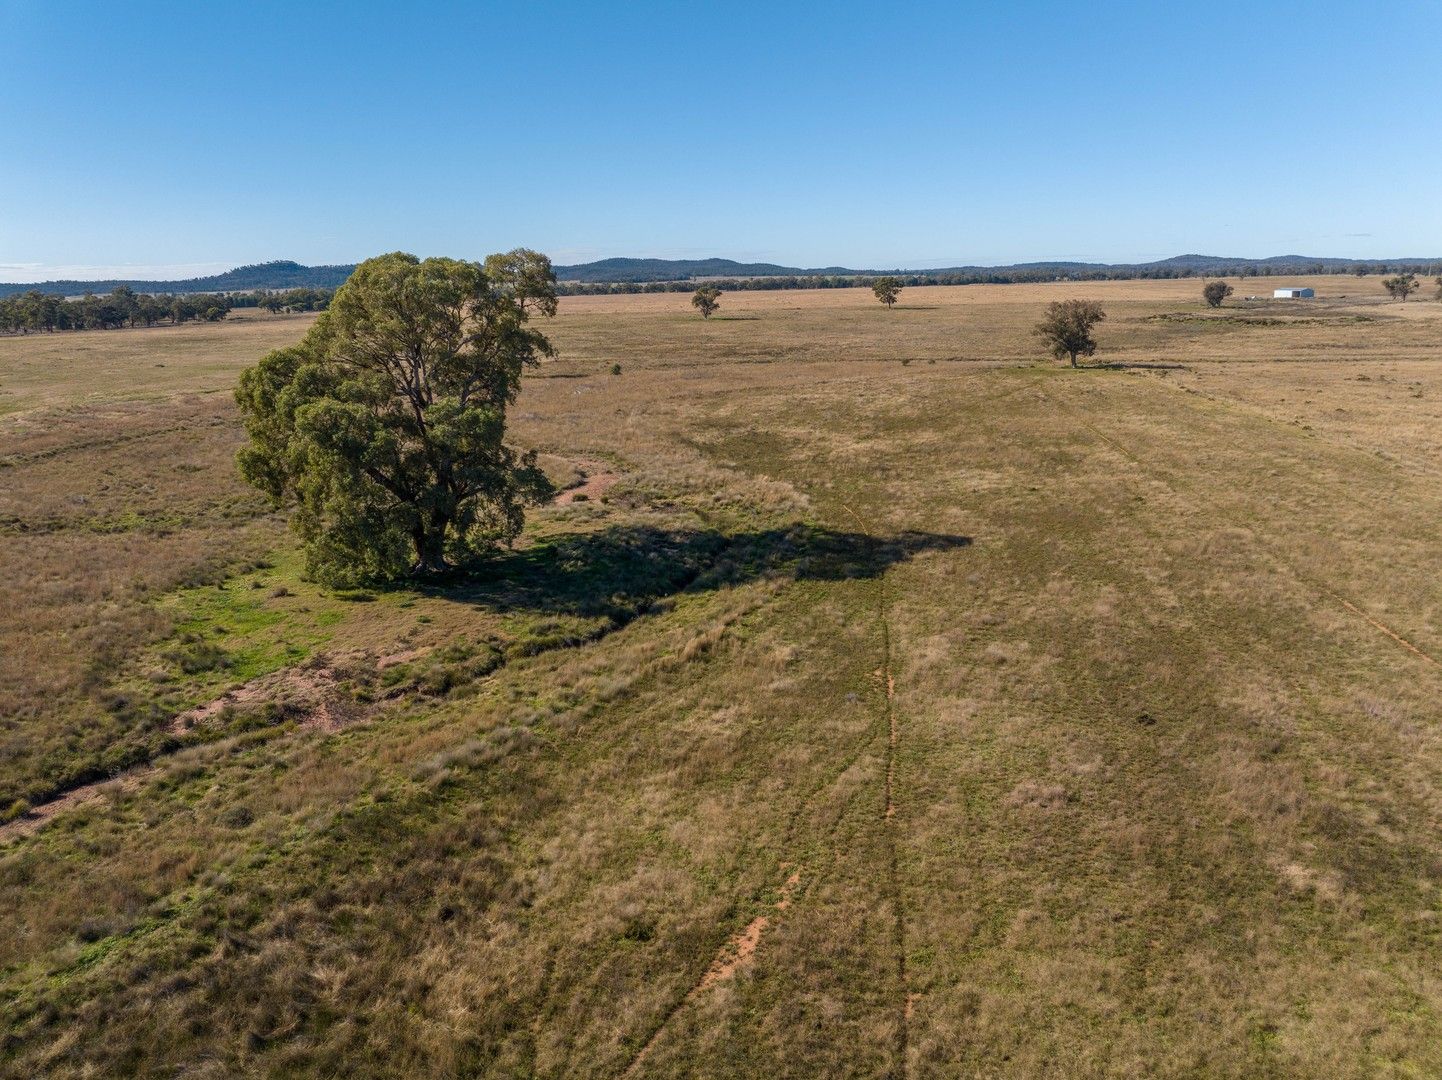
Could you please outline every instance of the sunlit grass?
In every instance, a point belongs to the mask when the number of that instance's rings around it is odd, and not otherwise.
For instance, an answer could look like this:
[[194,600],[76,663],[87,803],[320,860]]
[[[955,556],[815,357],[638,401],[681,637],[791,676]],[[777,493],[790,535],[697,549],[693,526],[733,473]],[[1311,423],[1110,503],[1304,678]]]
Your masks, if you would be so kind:
[[[293,539],[231,469],[238,431],[223,395],[237,368],[280,337],[275,322],[217,328],[150,362],[138,335],[68,337],[103,374],[92,382],[0,341],[28,410],[0,422],[0,550],[16,573],[0,608],[0,780],[28,800],[134,768],[121,782],[1,848],[0,1069],[22,1075],[145,1075],[208,1065],[218,1074],[572,1076],[848,1075],[1295,1076],[1430,1075],[1442,1070],[1437,807],[1442,805],[1439,537],[1442,374],[1434,360],[1442,305],[1324,299],[1304,317],[1236,305],[1208,315],[1194,281],[905,291],[895,312],[851,292],[724,296],[721,317],[702,323],[681,295],[566,300],[553,329],[562,355],[533,374],[513,415],[514,433],[565,484],[596,460],[622,475],[601,500],[534,509],[518,547],[448,581],[334,593],[305,580]],[[1128,365],[1071,372],[1039,360],[1028,329],[1047,300],[1094,295],[1110,310],[1098,359]],[[229,693],[234,705],[176,733],[174,716]],[[758,924],[753,954],[708,984]]]

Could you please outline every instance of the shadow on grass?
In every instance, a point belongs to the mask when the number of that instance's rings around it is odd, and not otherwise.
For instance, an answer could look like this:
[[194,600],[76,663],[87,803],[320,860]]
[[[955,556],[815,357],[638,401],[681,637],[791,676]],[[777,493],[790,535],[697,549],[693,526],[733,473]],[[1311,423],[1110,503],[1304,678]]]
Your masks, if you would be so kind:
[[806,525],[727,534],[711,529],[668,529],[649,526],[614,526],[593,532],[552,537],[529,547],[500,554],[446,583],[425,587],[425,591],[459,602],[480,604],[502,612],[518,611],[557,615],[604,616],[623,623],[677,594],[720,588],[764,579],[835,580],[876,577],[890,566],[927,551],[950,550],[971,545],[970,537],[910,532],[891,537],[876,537]]

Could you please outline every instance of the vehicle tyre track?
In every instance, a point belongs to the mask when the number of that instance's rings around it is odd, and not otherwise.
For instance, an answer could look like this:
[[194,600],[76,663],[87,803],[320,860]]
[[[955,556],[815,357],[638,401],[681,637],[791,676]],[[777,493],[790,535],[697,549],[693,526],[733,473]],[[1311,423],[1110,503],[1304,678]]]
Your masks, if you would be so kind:
[[773,921],[773,912],[777,917],[790,906],[801,881],[801,870],[794,870],[779,889],[780,896],[769,913],[763,913],[754,917],[740,933],[733,935],[715,955],[702,976],[665,1015],[620,1075],[624,1079],[634,1076],[676,1016],[695,1000],[716,984],[730,977],[755,954],[763,935]]
[[883,825],[886,839],[888,870],[888,887],[893,914],[892,934],[897,985],[895,1054],[890,1076],[900,1079],[908,1075],[909,1030],[915,999],[910,991],[906,957],[906,927],[901,892],[895,797],[896,787],[896,754],[899,742],[899,727],[895,704],[895,683],[889,610],[890,602],[884,565],[877,552],[877,542],[867,522],[848,504],[844,509],[867,539],[877,582],[877,613],[882,636],[882,665],[879,673],[882,680],[887,737],[884,771]]
[[[732,958],[744,959],[754,954],[762,936],[773,920],[764,914],[755,918],[741,931],[733,935],[715,954],[700,978],[662,1017],[644,1043],[619,1075],[623,1079],[634,1076],[674,1019],[705,990],[734,973],[739,966]],[[803,814],[823,795],[834,788],[882,731],[877,725],[871,724],[830,777],[814,786],[791,813],[786,832],[786,846],[794,845],[796,829]],[[774,908],[778,915],[792,904],[800,890],[801,870],[795,870],[780,888],[781,896]],[[836,844],[831,844],[832,856],[823,868],[808,874],[807,888],[814,888],[827,879],[834,868]],[[827,835],[834,838],[835,831],[854,801],[858,791],[845,798],[830,823]],[[739,956],[743,943],[751,942],[744,958]]]
[[[894,707],[895,680],[892,668],[889,599],[885,579],[885,566],[878,553],[876,537],[850,506],[844,508],[865,537],[878,588],[878,613],[882,636],[882,664],[876,673],[884,690],[884,707],[880,725],[871,725],[846,755],[841,766],[807,793],[792,813],[787,826],[787,845],[795,843],[795,831],[803,814],[822,795],[833,788],[878,736],[885,735],[883,796],[881,814],[887,833],[888,883],[894,918],[893,938],[900,989],[895,1054],[889,1077],[905,1077],[909,1024],[917,995],[907,993],[905,926],[900,902],[899,861],[894,832],[895,753],[900,735]],[[622,1080],[635,1076],[676,1017],[713,986],[734,974],[755,952],[764,933],[774,923],[773,915],[764,913],[757,916],[718,950],[698,980],[665,1014],[619,1075]],[[800,870],[794,870],[779,889],[780,896],[772,911],[778,916],[790,906],[800,889],[802,875]],[[808,887],[813,888],[828,877],[835,865],[834,854],[825,867],[808,875]],[[855,794],[845,799],[829,829],[832,836],[854,800]]]

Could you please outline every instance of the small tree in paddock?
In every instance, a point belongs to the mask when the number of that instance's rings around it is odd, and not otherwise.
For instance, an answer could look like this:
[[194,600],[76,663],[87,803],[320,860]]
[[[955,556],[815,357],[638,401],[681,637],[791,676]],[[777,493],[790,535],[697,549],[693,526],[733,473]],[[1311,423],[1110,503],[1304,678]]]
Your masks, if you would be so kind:
[[1442,276],[1438,276],[1435,280],[1437,287],[1437,298],[1442,301]]
[[721,290],[714,286],[702,286],[695,291],[691,301],[692,305],[707,319],[718,309]]
[[881,277],[874,280],[872,287],[875,297],[889,309],[896,303],[902,290],[902,284],[894,277]]
[[1234,290],[1232,286],[1224,281],[1217,280],[1205,283],[1203,290],[1203,295],[1208,305],[1213,308],[1221,307],[1225,299],[1233,294]]
[[1415,274],[1400,274],[1383,280],[1382,284],[1393,298],[1405,303],[1408,296],[1419,288]]
[[310,573],[327,584],[348,585],[411,574],[429,576],[517,537],[523,521],[523,506],[549,497],[553,489],[531,453],[519,453],[504,443],[507,408],[516,401],[523,369],[554,352],[546,337],[527,323],[532,314],[555,315],[557,300],[549,259],[535,252],[519,250],[478,263],[393,253],[362,262],[299,344],[271,352],[241,376],[236,395],[251,442],[237,456],[241,474],[279,505],[291,507],[291,523],[303,540]]
[[1098,346],[1092,335],[1093,328],[1107,317],[1098,302],[1085,300],[1068,300],[1049,303],[1044,319],[1036,325],[1033,332],[1047,344],[1053,356],[1058,359],[1069,358],[1072,367],[1077,367],[1077,356],[1093,356]]

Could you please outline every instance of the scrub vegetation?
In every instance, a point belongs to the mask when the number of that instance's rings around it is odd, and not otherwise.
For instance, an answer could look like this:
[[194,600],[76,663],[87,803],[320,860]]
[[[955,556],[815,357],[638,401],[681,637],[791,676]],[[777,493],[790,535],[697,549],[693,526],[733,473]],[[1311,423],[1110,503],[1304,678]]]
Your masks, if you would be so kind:
[[[566,297],[544,329],[556,352],[527,373],[507,417],[507,442],[536,456],[559,496],[529,511],[518,539],[452,577],[338,589],[309,579],[299,541],[233,464],[246,435],[232,394],[241,370],[301,339],[315,317],[239,310],[223,322],[0,339],[0,991],[0,1075],[657,1077],[958,1075],[1396,1077],[1442,1073],[1442,535],[1442,303],[1389,303],[1377,283],[1316,278],[1317,301],[1205,303],[1194,280],[915,288],[890,312],[863,289],[727,294],[725,318],[697,319],[684,294]],[[1073,371],[1032,334],[1049,304],[1081,295],[1105,309],[1095,363]]]

